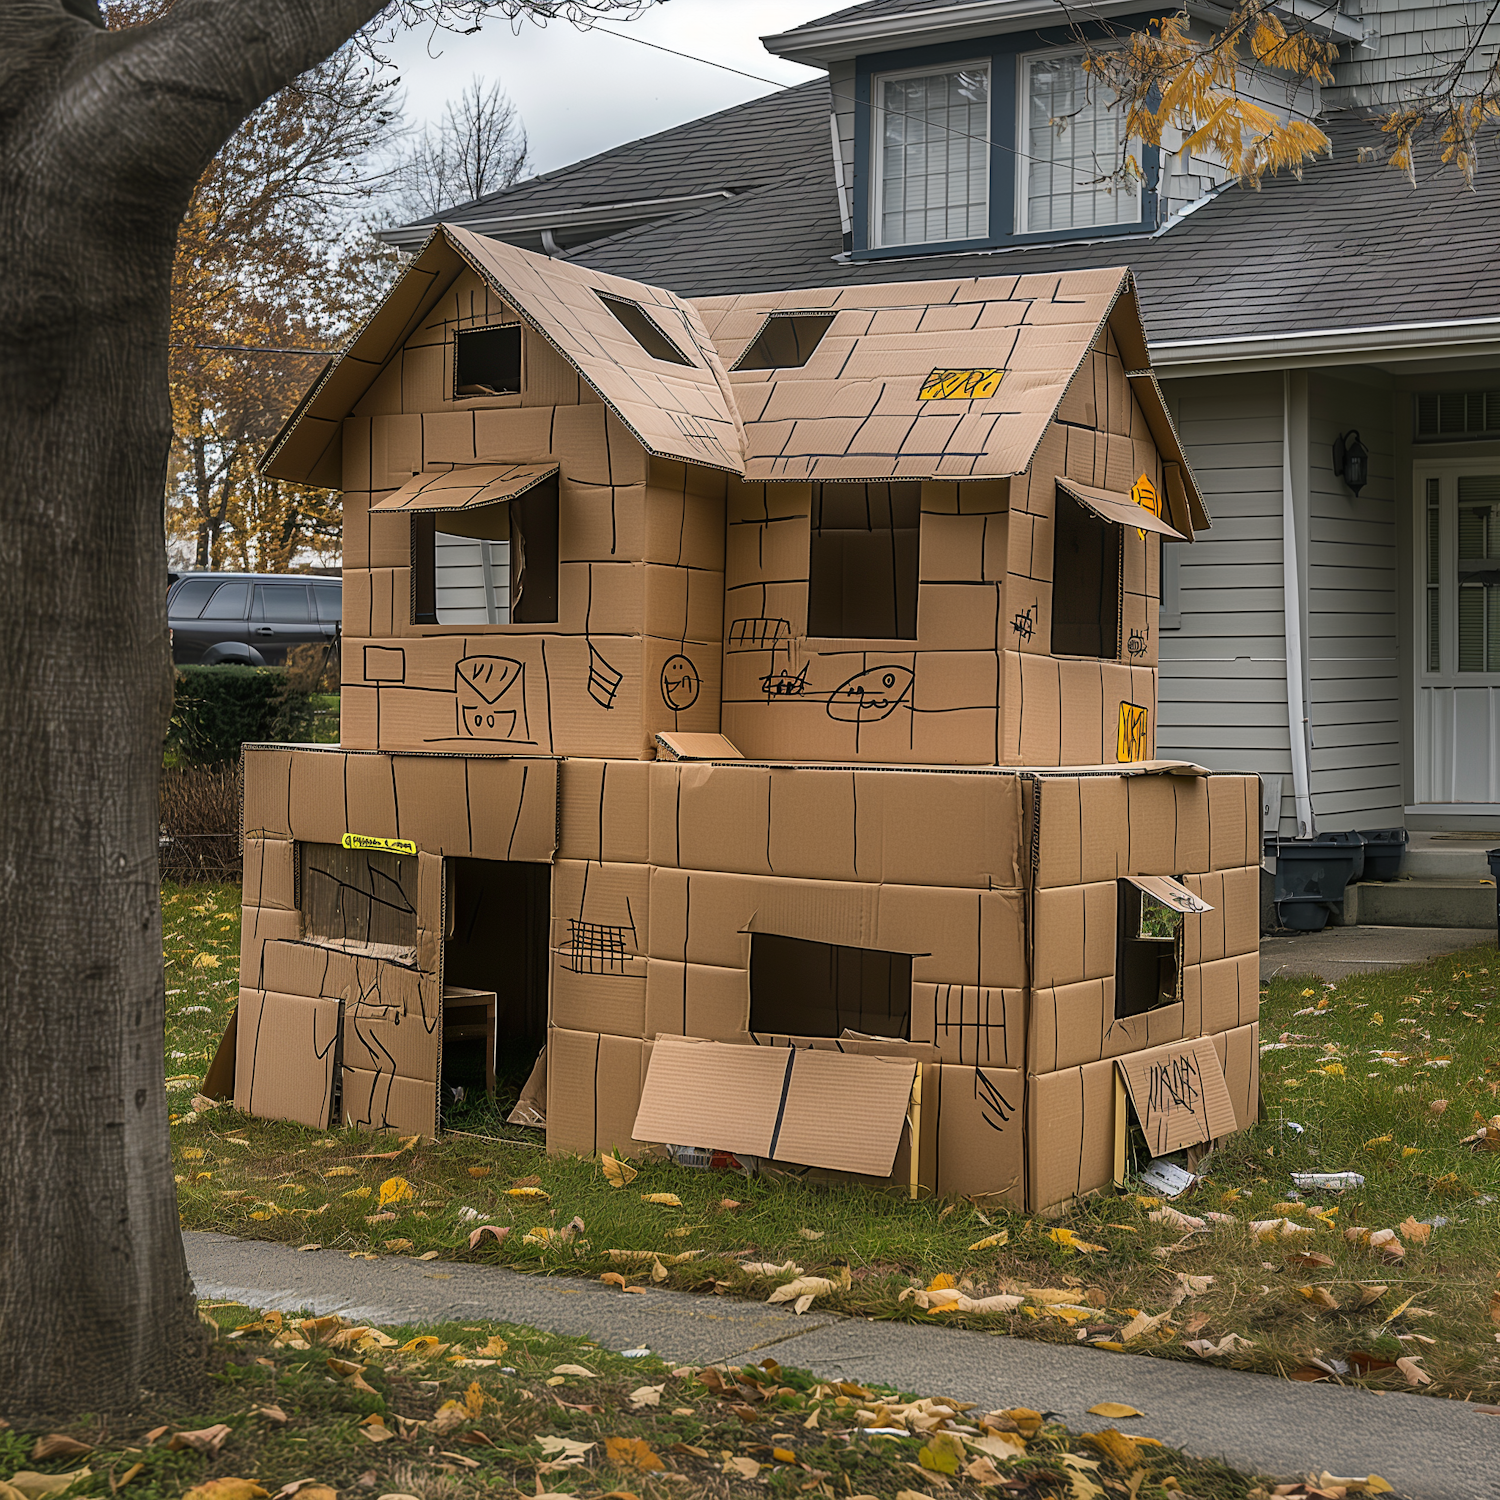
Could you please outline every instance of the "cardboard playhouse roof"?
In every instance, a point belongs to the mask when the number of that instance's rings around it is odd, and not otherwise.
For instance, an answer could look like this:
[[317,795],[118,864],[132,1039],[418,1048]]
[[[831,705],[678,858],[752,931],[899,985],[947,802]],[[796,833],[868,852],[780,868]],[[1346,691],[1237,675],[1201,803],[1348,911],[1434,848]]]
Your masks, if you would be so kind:
[[[1165,463],[1178,466],[1193,527],[1205,529],[1209,521],[1153,374],[1133,278],[1125,267],[1020,276],[993,276],[698,299],[697,305],[727,365],[746,429],[746,478],[753,480],[887,480],[905,478],[998,478],[1024,472],[1078,369],[1106,326],[1114,337],[1131,387]],[[809,356],[798,347],[799,364],[767,367],[754,350],[774,320],[800,314],[827,323]]]
[[[1211,524],[1149,361],[1133,277],[1123,268],[754,294],[690,302],[670,292],[539,255],[450,225],[439,226],[349,347],[329,363],[270,447],[260,466],[270,477],[329,487],[340,485],[340,426],[387,362],[430,314],[465,266],[479,275],[573,366],[650,453],[732,472],[754,482],[1001,478],[1024,472],[1088,354],[1107,326],[1164,467],[1166,525],[1150,528],[1187,537]],[[757,357],[757,342],[768,331],[787,331],[770,357]],[[814,319],[804,337],[797,315]]]
[[410,513],[424,511],[454,512],[515,499],[558,473],[559,465],[553,464],[479,464],[463,466],[456,469],[418,475],[405,485],[385,495],[369,508],[373,511]]
[[[569,362],[651,454],[743,473],[741,430],[723,365],[693,306],[667,291],[542,256],[446,224],[436,229],[350,345],[330,361],[263,456],[260,469],[270,477],[331,488],[341,485],[341,425],[388,361],[422,323],[465,267],[475,271]],[[626,320],[642,314],[682,360],[656,358],[629,329]]]

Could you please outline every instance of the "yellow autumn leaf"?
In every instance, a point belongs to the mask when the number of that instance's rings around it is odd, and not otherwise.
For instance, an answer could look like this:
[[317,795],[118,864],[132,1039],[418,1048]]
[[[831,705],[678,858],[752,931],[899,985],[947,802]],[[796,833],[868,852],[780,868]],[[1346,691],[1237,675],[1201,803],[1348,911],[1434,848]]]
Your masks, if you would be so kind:
[[381,1183],[379,1190],[378,1205],[383,1208],[390,1204],[410,1201],[415,1197],[410,1183],[405,1178],[397,1176],[388,1179]]
[[613,1188],[625,1187],[639,1175],[637,1169],[630,1164],[608,1153],[602,1153],[599,1159],[606,1179]]
[[1008,1231],[1002,1230],[968,1246],[968,1254],[1003,1246],[1008,1243]]
[[606,1456],[612,1465],[622,1468],[633,1468],[641,1472],[651,1472],[665,1469],[665,1464],[645,1440],[639,1438],[609,1437],[606,1441]]
[[362,1186],[346,1191],[341,1196],[346,1199],[363,1199],[367,1198],[371,1195],[372,1189],[368,1186]]
[[1089,1414],[1116,1420],[1141,1416],[1145,1414],[1133,1407],[1122,1403],[1105,1401],[1088,1408]]
[[184,1160],[195,1161],[203,1159],[206,1154],[204,1148],[190,1147],[183,1150],[181,1154]]
[[447,1347],[433,1335],[416,1336],[400,1346],[398,1352],[420,1358],[431,1358]]
[[1105,1247],[1082,1240],[1069,1229],[1058,1227],[1049,1231],[1046,1236],[1062,1247],[1086,1253],[1098,1253],[1103,1251]]
[[940,1273],[931,1280],[926,1289],[928,1292],[951,1289],[957,1286],[957,1282],[949,1273]]
[[184,1492],[183,1500],[262,1500],[270,1493],[252,1480],[239,1478],[223,1477],[209,1480]]
[[525,1186],[521,1187],[515,1187],[505,1190],[505,1195],[513,1198],[524,1199],[532,1199],[544,1201],[550,1201],[549,1195],[543,1189],[533,1186]]
[[322,1175],[326,1177],[336,1177],[356,1175],[356,1170],[353,1166],[345,1165],[328,1168]]
[[219,967],[221,960],[219,955],[208,953],[198,953],[193,960],[192,968],[201,969],[210,969]]
[[640,1196],[643,1202],[664,1206],[682,1207],[681,1199],[674,1193],[645,1193]]

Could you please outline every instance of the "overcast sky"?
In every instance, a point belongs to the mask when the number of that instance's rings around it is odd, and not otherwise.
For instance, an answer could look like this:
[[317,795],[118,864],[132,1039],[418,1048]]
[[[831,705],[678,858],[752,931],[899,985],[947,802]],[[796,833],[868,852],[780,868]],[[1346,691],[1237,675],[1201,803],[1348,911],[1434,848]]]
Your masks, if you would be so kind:
[[[447,99],[477,74],[487,81],[499,81],[517,104],[531,140],[533,173],[547,171],[626,142],[772,91],[775,84],[758,82],[595,31],[586,33],[562,22],[542,28],[526,21],[517,35],[503,18],[497,18],[472,37],[410,33],[392,49],[406,90],[408,122],[415,125],[440,117]],[[758,39],[844,8],[849,0],[665,0],[634,21],[607,23],[613,29],[791,86],[819,73],[770,56]]]

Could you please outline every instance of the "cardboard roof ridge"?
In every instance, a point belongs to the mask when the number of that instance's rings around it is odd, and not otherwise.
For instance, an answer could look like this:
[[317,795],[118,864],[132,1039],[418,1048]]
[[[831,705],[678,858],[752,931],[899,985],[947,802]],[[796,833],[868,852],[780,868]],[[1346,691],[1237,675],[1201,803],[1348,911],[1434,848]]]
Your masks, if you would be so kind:
[[982,775],[1020,777],[1049,777],[1171,775],[1199,778],[1213,774],[1208,769],[1188,761],[1160,760],[1073,766],[989,764],[948,764],[885,762],[856,762],[841,760],[717,759],[696,759],[690,760],[658,760],[657,764],[755,769],[895,773],[916,773],[936,775]]
[[[340,436],[344,419],[466,266],[485,281],[571,366],[650,454],[743,474],[743,427],[719,355],[695,307],[670,291],[591,269],[577,262],[555,260],[442,223],[435,228],[349,344],[330,359],[268,447],[257,466],[266,476],[324,488],[341,487]],[[547,288],[580,288],[677,315],[662,330],[689,360],[683,366],[654,360],[601,304],[598,327],[614,336],[615,352],[606,353],[600,340],[585,338],[583,319],[559,319],[562,298],[543,295]],[[646,415],[666,416],[653,429]]]

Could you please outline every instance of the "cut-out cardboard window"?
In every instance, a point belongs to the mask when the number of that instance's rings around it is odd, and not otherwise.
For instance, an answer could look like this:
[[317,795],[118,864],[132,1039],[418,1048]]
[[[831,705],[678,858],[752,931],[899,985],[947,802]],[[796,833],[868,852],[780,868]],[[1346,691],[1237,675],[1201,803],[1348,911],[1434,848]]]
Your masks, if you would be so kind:
[[455,393],[458,398],[520,393],[521,388],[521,354],[522,330],[518,324],[499,327],[460,331],[456,334],[455,355]]
[[552,623],[558,619],[558,484],[554,476],[510,501],[449,512],[419,512],[412,515],[413,620],[419,624],[463,625]]
[[1115,985],[1115,1013],[1117,1020],[1176,1003],[1181,997],[1184,913],[1129,878],[1117,881],[1117,908],[1118,916]]
[[818,313],[781,313],[771,314],[734,367],[738,370],[754,370],[780,368],[800,368],[806,364],[837,316],[831,312]]
[[912,962],[911,955],[828,944],[771,934],[752,933],[750,963],[750,1028],[751,1032],[803,1036],[839,1037],[847,1031],[883,1037],[909,1039]]
[[920,483],[906,482],[868,484],[820,483],[813,485],[809,571],[808,632],[810,636],[879,639],[915,639],[917,632],[917,589],[919,573]]
[[1113,659],[1119,656],[1121,600],[1121,528],[1097,517],[1058,487],[1055,501],[1051,647],[1052,654]]
[[347,850],[340,845],[305,843],[299,845],[299,886],[303,936],[341,943],[415,949],[417,941],[417,917],[416,904],[418,864],[417,856],[381,851]]
[[600,295],[600,301],[639,345],[654,359],[680,365],[693,364],[638,304],[621,299]]

